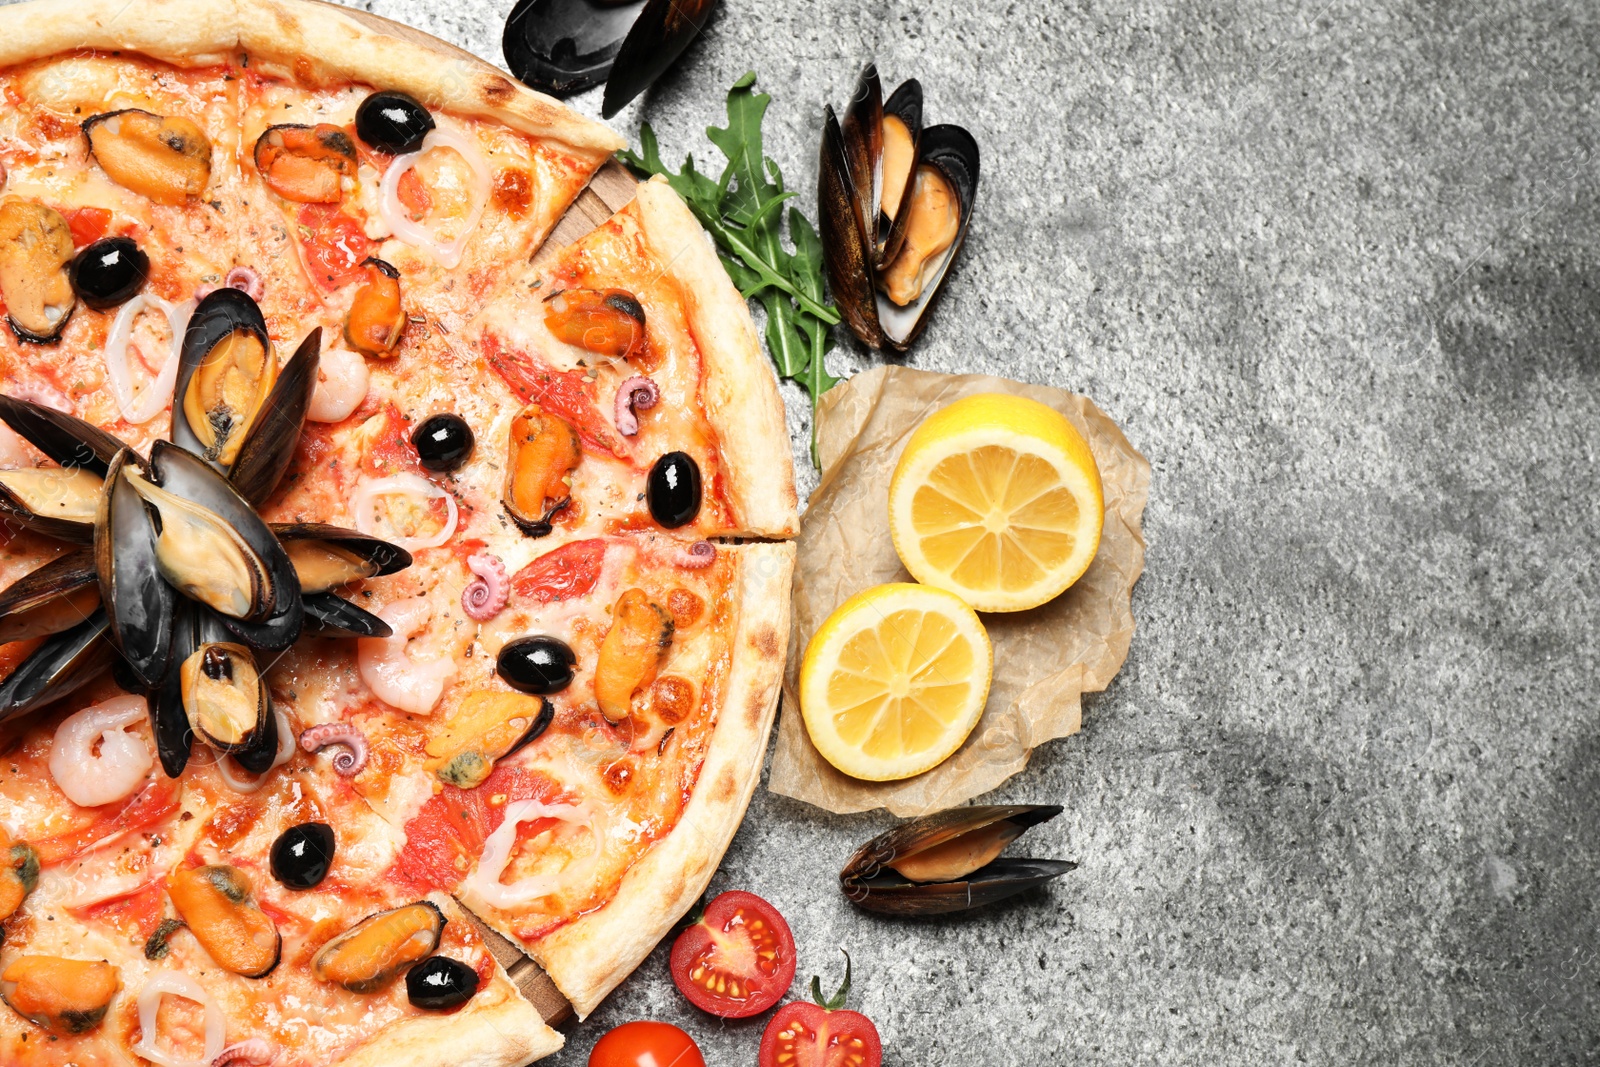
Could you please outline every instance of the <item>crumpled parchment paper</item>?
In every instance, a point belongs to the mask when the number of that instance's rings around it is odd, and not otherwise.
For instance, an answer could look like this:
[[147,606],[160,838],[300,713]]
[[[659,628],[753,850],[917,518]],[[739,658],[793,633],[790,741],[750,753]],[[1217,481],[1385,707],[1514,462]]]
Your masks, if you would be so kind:
[[[1063,390],[978,375],[952,376],[891,365],[862,373],[828,391],[818,412],[817,443],[822,476],[801,523],[793,596],[793,621],[778,740],[768,788],[839,814],[885,807],[896,816],[914,816],[954,806],[996,787],[1026,766],[1031,751],[1043,742],[1079,731],[1082,693],[1104,690],[1125,660],[1135,627],[1130,604],[1132,588],[1143,569],[1145,550],[1140,521],[1148,496],[1151,467],[1111,420],[1088,399]],[[962,397],[979,392],[1011,393],[1033,398],[1062,412],[1087,439],[1102,475],[1106,507],[1104,530],[1097,556],[1084,576],[1059,598],[1030,611],[981,615],[994,647],[994,677],[983,716],[963,746],[941,766],[905,781],[877,783],[855,780],[835,770],[812,746],[799,711],[797,675],[810,636],[839,604],[864,588],[888,581],[913,581],[898,559],[887,527],[888,484],[907,438],[924,417]]]

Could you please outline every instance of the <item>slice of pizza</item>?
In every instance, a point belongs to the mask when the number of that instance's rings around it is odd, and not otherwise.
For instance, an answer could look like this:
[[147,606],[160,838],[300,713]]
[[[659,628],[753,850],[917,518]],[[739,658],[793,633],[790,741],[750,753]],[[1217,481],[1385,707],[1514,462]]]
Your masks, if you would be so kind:
[[570,502],[557,489],[541,494],[528,478],[511,506],[522,523],[546,522],[574,535],[665,528],[688,538],[733,535],[792,537],[797,525],[792,465],[782,407],[743,299],[729,280],[705,231],[663,179],[657,178],[641,185],[634,200],[516,289],[502,292],[470,330],[484,361],[528,408],[522,424],[547,436],[569,432],[578,438],[582,459],[570,472]]
[[7,911],[0,994],[11,1010],[0,1016],[0,1061],[10,1064],[123,1063],[136,1056],[157,1064],[379,1065],[406,1058],[515,1066],[551,1052],[562,1043],[521,997],[453,899],[394,878],[403,842],[353,791],[296,751],[297,724],[283,718],[278,766],[257,781],[220,761],[196,759],[180,779],[168,779],[153,762],[145,699],[104,684],[81,697],[79,710],[36,716],[12,738],[0,799],[6,818],[0,911]]

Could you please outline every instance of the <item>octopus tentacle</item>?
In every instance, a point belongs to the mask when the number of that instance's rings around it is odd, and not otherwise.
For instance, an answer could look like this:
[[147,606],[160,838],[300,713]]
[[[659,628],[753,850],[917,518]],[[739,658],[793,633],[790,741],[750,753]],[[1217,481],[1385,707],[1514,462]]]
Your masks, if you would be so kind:
[[626,379],[618,388],[614,404],[614,421],[618,432],[625,436],[635,436],[639,431],[637,412],[649,409],[659,401],[660,391],[652,379],[638,374]]
[[467,558],[467,566],[476,577],[463,591],[461,601],[463,611],[471,618],[477,621],[487,621],[495,617],[505,606],[509,597],[509,578],[503,562],[497,557],[488,553],[478,553]]
[[710,566],[716,560],[717,552],[715,544],[705,539],[694,543],[685,549],[677,549],[674,555],[674,562],[677,566],[688,569],[702,569]]
[[326,747],[337,746],[343,749],[332,757],[332,767],[341,777],[353,777],[361,771],[368,759],[368,742],[359,729],[346,723],[330,723],[310,727],[302,732],[299,739],[300,746],[304,751],[314,754]]
[[267,1067],[277,1059],[278,1047],[263,1038],[255,1037],[238,1042],[223,1049],[211,1063],[211,1067],[241,1067],[246,1064],[252,1067]]

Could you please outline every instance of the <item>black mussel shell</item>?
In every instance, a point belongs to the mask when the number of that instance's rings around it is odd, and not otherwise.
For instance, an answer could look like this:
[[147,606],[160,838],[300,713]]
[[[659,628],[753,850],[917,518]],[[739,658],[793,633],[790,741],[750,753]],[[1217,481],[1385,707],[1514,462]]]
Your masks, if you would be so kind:
[[13,430],[62,467],[81,467],[103,476],[112,460],[127,447],[114,436],[79,418],[32,402],[0,394],[0,418]]
[[936,167],[956,192],[961,214],[957,233],[938,271],[915,302],[903,308],[897,306],[881,293],[875,293],[877,317],[883,335],[890,349],[903,352],[911,346],[927,324],[928,318],[961,251],[972,216],[979,178],[979,148],[972,136],[962,127],[946,124],[930,127],[923,131],[919,144],[918,164]]
[[197,456],[205,456],[206,449],[190,425],[184,411],[184,399],[196,370],[216,345],[237,331],[256,336],[271,357],[271,344],[263,315],[255,300],[238,288],[224,287],[209,294],[200,301],[189,321],[181,347],[181,358],[174,388],[170,437],[174,443]]
[[613,116],[660,77],[705,29],[718,0],[647,0],[621,45],[612,64],[602,103],[602,114],[606,119]]
[[894,864],[979,831],[1002,830],[999,849],[1030,827],[1055,817],[1063,810],[1058,804],[957,807],[909,821],[874,838],[855,851],[839,874],[842,892],[856,905],[870,911],[901,915],[949,913],[990,903],[1040,885],[1077,867],[1069,861],[999,858],[945,881],[914,882],[894,868]]
[[306,632],[325,637],[347,637],[386,638],[392,636],[392,629],[383,619],[332,593],[303,595],[306,624]]
[[860,208],[864,231],[870,236],[882,187],[881,159],[883,146],[882,123],[884,107],[880,80],[875,65],[869,63],[859,78],[853,95],[845,110],[842,122],[842,131],[846,165],[855,199]]
[[629,31],[645,6],[645,0],[611,4],[603,0],[519,0],[508,17],[501,42],[508,69],[527,86],[562,98],[591,88],[606,79]]
[[872,878],[862,878],[843,886],[844,892],[855,905],[869,911],[893,915],[935,915],[961,911],[998,901],[1044,884],[1076,868],[1077,864],[1071,861],[1000,858],[961,880],[936,883],[910,883],[891,870]]
[[259,728],[247,745],[230,753],[234,760],[246,771],[260,776],[270,771],[276,759],[280,741],[278,716],[273,709],[269,690],[264,698],[264,714]]
[[[353,555],[375,568],[368,577],[384,576],[403,570],[413,562],[409,552],[387,541],[353,530],[328,524],[312,523],[271,524],[270,529],[280,542],[287,544],[309,541],[322,542],[330,547]],[[316,590],[323,593],[329,586],[323,585]]]
[[19,527],[58,540],[79,544],[92,544],[94,533],[93,512],[103,486],[100,480],[85,468],[40,467],[0,471],[0,525],[10,533]]
[[253,505],[259,506],[271,496],[295,456],[318,375],[321,330],[319,326],[308,334],[278,376],[236,457],[228,477],[240,495]]
[[273,605],[263,622],[247,622],[231,618],[223,620],[228,629],[253,648],[275,650],[288,647],[299,636],[304,615],[296,572],[281,544],[251,505],[220,475],[195,454],[166,441],[157,440],[151,447],[150,467],[164,489],[210,510],[233,528],[265,564],[272,583]]
[[172,653],[167,673],[148,703],[152,732],[163,771],[169,778],[179,778],[190,758],[194,737],[182,700],[180,669],[182,664],[203,641],[199,631],[199,616],[205,609],[181,596],[174,607]]
[[78,297],[90,308],[103,311],[125,303],[142,289],[149,277],[149,258],[131,237],[119,236],[100,239],[82,249],[74,258],[69,268],[69,280]]
[[422,466],[429,471],[446,473],[459,469],[466,461],[473,450],[475,439],[469,424],[461,416],[451,413],[440,413],[425,419],[412,434],[412,442]]
[[406,981],[408,999],[413,1006],[423,1010],[441,1011],[456,1008],[470,1000],[477,990],[479,982],[477,971],[460,961],[446,956],[432,956],[413,967],[407,972]]
[[148,688],[160,685],[168,670],[171,652],[173,607],[178,594],[161,574],[156,553],[156,532],[145,503],[123,473],[132,453],[124,451],[114,460],[106,476],[95,523],[94,556],[100,591],[110,624],[111,637],[132,670]]
[[558,638],[540,635],[515,639],[503,645],[497,657],[496,669],[501,678],[514,688],[532,694],[551,694],[567,688],[573,680],[576,657],[572,649]]
[[84,621],[99,605],[99,592],[93,550],[85,548],[67,553],[22,577],[0,593],[0,644],[62,632]]
[[653,465],[647,478],[646,491],[647,503],[652,516],[658,524],[665,528],[677,528],[689,523],[697,516],[702,501],[702,478],[697,462],[687,453],[676,451],[664,454]]
[[866,237],[866,227],[849,164],[845,140],[831,106],[825,108],[819,172],[818,198],[819,228],[825,268],[832,296],[846,325],[868,347],[883,347],[884,340],[877,319],[871,250]]
[[391,90],[372,93],[358,107],[355,118],[355,128],[358,137],[369,146],[393,154],[409,153],[418,150],[427,134],[435,128],[435,121],[427,108],[407,93]]
[[330,869],[336,853],[336,837],[333,829],[328,823],[308,822],[291,826],[276,839],[270,850],[270,867],[275,878],[290,889],[303,890],[313,888],[321,882]]
[[[888,172],[886,159],[882,160],[879,196],[875,238],[876,244],[875,257],[877,269],[884,269],[893,261],[903,242],[910,213],[906,209],[911,202],[908,194],[912,191],[921,142],[923,93],[919,80],[909,79],[898,87],[883,105],[883,115],[895,115],[905,125],[911,137],[910,173],[904,176],[905,183],[899,211],[891,218],[881,211],[881,193],[892,177]],[[887,147],[887,134],[883,141]]]
[[0,684],[0,722],[41,707],[65,696],[104,673],[118,654],[108,638],[109,625],[104,611],[97,611],[87,620],[69,630],[49,637]]

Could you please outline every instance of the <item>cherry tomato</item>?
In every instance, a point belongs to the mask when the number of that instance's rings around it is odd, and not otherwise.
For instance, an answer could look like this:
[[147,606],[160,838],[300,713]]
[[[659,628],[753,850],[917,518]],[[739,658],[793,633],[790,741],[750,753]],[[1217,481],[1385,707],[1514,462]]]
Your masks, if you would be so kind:
[[799,1064],[809,1067],[882,1067],[882,1044],[875,1026],[864,1014],[842,1009],[850,987],[850,967],[846,953],[847,967],[844,983],[831,999],[822,997],[819,978],[813,977],[812,992],[816,1003],[793,1001],[781,1007],[766,1027],[759,1050],[758,1067],[782,1067]]
[[686,1032],[669,1024],[652,1021],[637,1021],[620,1025],[603,1036],[590,1053],[587,1067],[705,1067],[705,1061],[697,1045]]
[[373,246],[373,242],[367,238],[359,221],[339,210],[336,205],[306,204],[300,208],[297,218],[307,268],[313,282],[325,291],[330,291],[347,282],[365,277],[366,269],[363,265]]
[[788,990],[795,976],[796,946],[786,921],[769,902],[749,892],[729,891],[713,899],[699,921],[683,930],[675,941],[670,958],[671,975],[680,992],[696,1006],[712,1014],[728,1018],[744,1018],[761,1013],[776,1004]]

